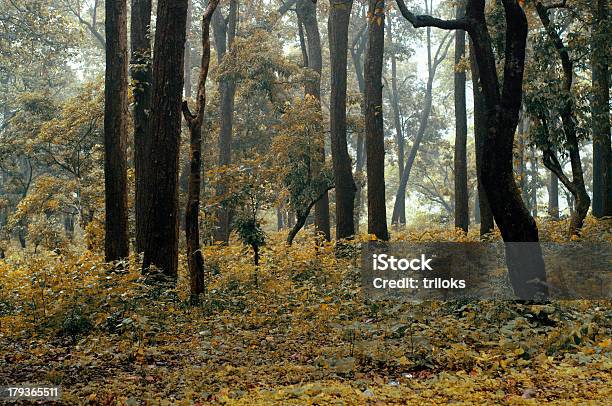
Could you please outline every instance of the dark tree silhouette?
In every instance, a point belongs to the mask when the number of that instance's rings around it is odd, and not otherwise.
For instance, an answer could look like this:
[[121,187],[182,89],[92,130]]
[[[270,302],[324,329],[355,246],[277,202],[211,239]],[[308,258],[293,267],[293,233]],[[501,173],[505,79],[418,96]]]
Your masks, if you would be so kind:
[[105,185],[105,255],[106,261],[113,261],[125,258],[129,255],[128,220],[127,150],[128,110],[127,94],[128,74],[127,27],[127,7],[126,0],[107,1],[105,7],[106,18],[105,22],[106,42],[105,101],[104,117]]
[[147,166],[147,173],[143,180],[145,199],[144,205],[146,230],[144,248],[143,271],[147,272],[153,265],[171,277],[176,277],[178,265],[178,185],[179,147],[181,128],[181,107],[184,71],[183,66],[188,0],[158,0],[153,66],[153,83],[150,124],[150,145],[148,149],[151,164]]

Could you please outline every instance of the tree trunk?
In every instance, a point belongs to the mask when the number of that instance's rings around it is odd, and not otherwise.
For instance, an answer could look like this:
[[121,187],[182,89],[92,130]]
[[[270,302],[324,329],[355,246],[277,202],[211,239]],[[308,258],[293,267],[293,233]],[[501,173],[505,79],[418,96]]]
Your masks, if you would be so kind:
[[559,198],[558,181],[558,177],[551,171],[549,171],[549,181],[548,196],[549,194],[548,203],[548,213],[551,218],[555,220],[559,220]]
[[168,276],[176,278],[178,268],[178,191],[179,153],[181,126],[181,99],[183,88],[185,36],[186,32],[187,0],[158,0],[153,67],[153,88],[151,110],[150,133],[151,139],[149,159],[152,161],[144,180],[144,185],[146,200],[145,208],[147,229],[144,250],[143,271],[147,272],[152,265],[159,268]]
[[[359,234],[359,228],[363,203],[363,168],[365,164],[365,133],[360,131],[357,136],[356,145],[356,162],[355,175],[358,180],[356,184],[354,220],[355,232]],[[365,50],[367,38],[366,23],[363,28],[354,40],[351,49],[351,54],[360,93],[363,98],[361,105],[361,112],[365,118],[365,83],[363,71],[364,66],[361,58]]]
[[382,98],[382,76],[384,45],[384,29],[385,7],[384,0],[368,0],[368,42],[364,67],[365,87],[365,100],[366,112],[365,117],[366,139],[367,173],[368,227],[368,233],[374,235],[381,240],[389,240],[389,235],[387,227],[384,170],[385,155],[384,144],[384,130]]
[[336,209],[336,239],[351,238],[355,235],[354,218],[354,204],[356,188],[352,173],[351,159],[348,152],[346,133],[347,133],[346,114],[348,34],[349,22],[352,6],[352,0],[332,0],[328,23],[329,37],[331,78],[330,85],[331,89],[330,102],[330,129],[333,166],[335,181]]
[[[220,101],[219,106],[220,124],[218,148],[219,152],[218,164],[220,168],[231,166],[231,158],[233,127],[234,103],[236,86],[235,79],[224,77],[219,82]],[[226,20],[221,13],[221,8],[217,8],[213,16],[212,22],[218,63],[221,63],[227,51],[231,49],[236,35],[239,7],[238,0],[230,0],[229,15]],[[219,207],[217,211],[217,226],[214,233],[215,241],[228,243],[231,230],[231,207]],[[216,196],[223,197],[228,193],[228,186],[223,179],[219,179],[216,190]]]
[[[517,0],[502,0],[506,22],[505,39],[505,60],[502,89],[500,86],[492,46],[485,15],[485,2],[481,0],[469,0],[466,9],[466,18],[451,20],[443,20],[428,16],[416,16],[407,9],[403,0],[396,0],[402,13],[415,27],[430,26],[446,29],[462,29],[468,32],[472,40],[486,107],[486,125],[487,131],[482,150],[482,180],[495,220],[500,230],[505,243],[506,259],[510,278],[515,295],[522,299],[542,299],[548,296],[545,267],[539,242],[537,225],[525,207],[514,177],[513,164],[513,153],[514,135],[518,124],[519,112],[522,101],[522,90],[527,32],[527,19]],[[531,242],[535,244],[518,244],[514,242]]]
[[147,112],[150,108],[151,98],[151,53],[150,44],[151,0],[132,0],[131,7],[131,24],[130,28],[131,48],[131,71],[134,102],[133,112],[134,128],[134,157],[135,179],[135,218],[136,222],[135,247],[137,253],[143,252],[146,229],[144,207],[145,197],[143,183],[146,175],[150,170],[145,169],[150,159],[148,148],[150,141],[150,135],[148,131],[149,116]]
[[[456,30],[455,35],[455,59],[454,92],[456,131],[455,137],[454,170],[455,208],[454,207],[455,227],[467,232],[469,225],[469,200],[467,170],[467,128],[466,95],[465,87],[466,81],[466,76],[464,68],[458,68],[465,54],[465,31],[461,30]],[[462,18],[465,14],[465,6],[462,0],[457,3],[456,9],[457,18]]]
[[429,122],[429,118],[432,109],[433,91],[433,84],[438,66],[446,57],[450,42],[445,43],[447,37],[445,36],[439,45],[434,57],[432,60],[431,39],[431,34],[428,27],[427,40],[428,66],[428,80],[426,86],[425,97],[419,121],[419,127],[414,141],[406,161],[406,164],[402,172],[402,177],[396,194],[392,218],[392,224],[397,224],[400,217],[400,207],[405,204],[405,200],[408,182],[420,145],[425,135]]
[[105,258],[107,262],[119,260],[129,256],[127,180],[127,153],[128,107],[127,94],[128,72],[127,29],[127,7],[126,0],[108,1],[105,6],[106,58],[104,130],[105,172]]
[[210,0],[202,18],[202,54],[198,84],[195,115],[190,112],[187,99],[183,103],[183,115],[188,125],[190,136],[190,165],[187,202],[185,212],[185,225],[188,266],[190,278],[190,292],[192,301],[197,301],[199,296],[205,291],[204,270],[204,260],[200,248],[199,225],[199,219],[201,184],[201,167],[202,129],[205,111],[206,95],[206,83],[210,61],[210,24],[212,15],[218,4],[218,0]]
[[593,213],[594,217],[612,216],[612,154],[610,124],[610,115],[609,74],[608,69],[610,63],[609,55],[608,0],[592,0],[594,13],[592,33],[592,48],[591,61],[593,92],[592,104],[593,150]]
[[[552,41],[560,57],[563,73],[563,90],[564,94],[562,98],[563,102],[559,113],[561,117],[572,169],[572,188],[568,188],[574,196],[576,203],[575,211],[570,220],[569,235],[579,235],[589,208],[591,201],[586,189],[583,171],[579,149],[579,145],[576,127],[577,120],[575,114],[574,103],[571,91],[573,80],[573,63],[570,58],[569,53],[558,33],[552,25],[548,15],[547,9],[540,3],[536,3],[536,8],[537,12],[550,40]],[[560,179],[563,180],[563,175],[557,172],[562,172],[562,168],[555,165],[554,161],[549,161],[547,167],[555,172]]]
[[185,54],[184,57],[184,90],[183,92],[185,100],[191,98],[192,92],[192,87],[191,72],[192,68],[191,53],[191,49],[190,34],[192,23],[192,0],[188,0],[188,6],[186,28]]
[[472,42],[470,40],[470,62],[472,78],[473,95],[474,123],[475,153],[477,180],[477,188],[479,217],[480,229],[480,235],[484,235],[493,231],[494,227],[493,215],[482,183],[482,148],[487,136],[488,131],[486,124],[486,107],[477,65]]
[[[403,172],[405,168],[404,164],[405,158],[405,139],[403,134],[400,115],[399,96],[397,81],[397,60],[395,50],[391,54],[391,86],[390,103],[392,107],[393,117],[393,123],[395,128],[398,160],[398,183],[401,183]],[[399,224],[406,224],[406,219],[405,198],[398,200],[398,220]],[[389,39],[389,43],[393,45],[392,20],[390,17],[387,27],[387,32]]]
[[537,199],[538,183],[538,167],[537,158],[535,150],[535,147],[531,146],[531,185],[530,189],[531,195],[530,197],[532,214],[534,218],[538,218],[538,203]]
[[[309,95],[315,98],[320,105],[321,97],[321,82],[322,60],[321,42],[316,13],[316,3],[311,0],[299,0],[296,5],[296,11],[302,23],[306,33],[308,61],[308,68],[315,72],[316,79],[308,81],[305,86],[305,95]],[[331,240],[329,210],[329,198],[326,192],[323,197],[315,204],[315,227],[318,233],[322,234],[327,241]],[[320,145],[318,156],[314,159],[313,172],[313,176],[317,177],[325,161],[324,134],[320,134]]]

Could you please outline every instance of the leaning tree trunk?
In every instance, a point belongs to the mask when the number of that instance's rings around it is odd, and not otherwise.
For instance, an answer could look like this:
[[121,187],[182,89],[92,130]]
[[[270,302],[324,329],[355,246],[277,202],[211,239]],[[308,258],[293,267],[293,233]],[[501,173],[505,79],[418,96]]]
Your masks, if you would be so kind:
[[149,118],[147,112],[150,108],[151,96],[151,53],[150,44],[151,0],[132,0],[131,7],[130,33],[131,43],[131,72],[134,103],[133,108],[134,136],[135,201],[135,248],[138,253],[142,252],[146,233],[146,225],[144,207],[145,197],[143,184],[150,155],[147,150],[150,139],[148,128]]
[[382,101],[382,75],[384,44],[384,29],[385,7],[384,0],[368,0],[368,42],[364,69],[365,85],[365,101],[366,109],[365,120],[366,136],[367,176],[368,222],[368,233],[374,235],[381,240],[389,240],[389,235],[387,227],[384,170],[384,129]]
[[[455,48],[454,99],[455,107],[455,118],[456,126],[454,160],[454,178],[455,200],[454,212],[455,222],[455,227],[467,232],[469,225],[469,200],[467,170],[467,124],[466,101],[466,74],[464,68],[460,66],[465,54],[465,31],[456,29]],[[465,13],[465,6],[463,1],[459,1],[456,7],[457,18],[462,18]]]
[[480,227],[480,236],[493,232],[494,224],[493,215],[482,182],[482,148],[488,132],[486,124],[486,106],[483,93],[473,47],[471,40],[470,42],[470,62],[472,78],[474,122],[475,154],[477,181],[478,208]]
[[612,154],[610,126],[609,63],[609,39],[608,0],[592,0],[594,17],[593,19],[591,65],[592,72],[593,96],[591,107],[592,113],[593,141],[593,213],[594,217],[612,216]]
[[126,0],[107,1],[105,6],[106,56],[104,129],[105,173],[105,259],[109,262],[129,257],[128,216],[127,154],[128,106],[127,94],[128,76],[127,23],[127,7]]
[[204,260],[200,248],[199,225],[200,196],[201,188],[201,171],[202,127],[204,118],[206,98],[206,82],[208,74],[210,61],[210,24],[212,16],[220,0],[210,0],[202,17],[202,53],[197,91],[195,115],[190,112],[187,99],[183,103],[183,115],[188,125],[190,136],[190,165],[187,202],[185,212],[185,225],[188,266],[190,278],[190,293],[193,301],[197,301],[199,296],[204,292],[205,285],[204,276]]
[[[539,17],[560,58],[563,72],[563,95],[560,113],[572,170],[572,188],[568,188],[574,196],[576,204],[574,212],[570,218],[569,235],[579,235],[590,206],[591,200],[586,190],[576,127],[576,120],[573,98],[571,92],[573,80],[573,63],[570,58],[569,53],[558,33],[553,26],[548,15],[548,10],[538,1],[536,8]],[[561,175],[562,170],[561,166],[556,166],[554,161],[548,160],[547,167],[555,172],[559,178],[563,179]]]
[[347,133],[346,112],[347,86],[347,67],[348,35],[349,23],[352,5],[352,0],[332,0],[328,23],[329,37],[331,78],[330,113],[330,131],[333,166],[335,181],[336,209],[336,239],[351,238],[355,235],[354,218],[354,203],[356,188],[352,173],[351,159],[348,152],[346,133]]
[[[313,71],[315,78],[307,82],[305,86],[305,94],[315,98],[320,106],[321,96],[321,83],[322,59],[321,42],[316,13],[316,3],[311,0],[299,0],[296,5],[296,11],[302,23],[306,33],[307,49],[307,56],[308,68]],[[322,234],[326,241],[331,240],[329,210],[329,199],[327,191],[323,196],[315,205],[315,227],[318,233]],[[320,133],[318,156],[314,158],[313,175],[317,177],[325,160],[324,135]]]
[[433,93],[433,84],[438,66],[446,57],[451,41],[445,43],[447,36],[445,36],[437,48],[433,61],[431,55],[431,36],[428,30],[427,39],[428,63],[428,77],[422,111],[419,120],[419,127],[414,141],[407,158],[402,174],[396,195],[392,217],[392,224],[397,224],[400,218],[401,207],[406,204],[404,203],[409,179],[421,143],[424,138],[429,122],[429,118],[432,109]]
[[[400,115],[399,98],[397,79],[397,61],[396,52],[394,49],[390,56],[391,62],[391,87],[390,100],[393,116],[393,124],[395,128],[397,149],[398,165],[398,179],[401,184],[402,178],[405,167],[404,163],[405,159],[405,139],[403,134]],[[406,224],[406,217],[405,198],[403,198],[398,200],[398,224]],[[392,20],[390,17],[388,24],[387,31],[389,39],[389,43],[393,45]]]
[[146,201],[145,208],[145,220],[148,225],[144,248],[143,271],[148,272],[151,266],[161,269],[167,276],[175,278],[178,270],[178,194],[179,150],[181,127],[181,99],[183,88],[183,65],[187,9],[187,0],[158,0],[153,67],[153,88],[150,125],[150,153],[151,165],[147,166],[148,172],[144,179],[144,185]]
[[[505,60],[502,89],[500,87],[491,40],[485,16],[485,2],[481,0],[469,0],[466,9],[466,18],[451,20],[442,20],[428,16],[416,16],[409,11],[402,0],[397,0],[401,12],[415,27],[434,26],[445,29],[462,29],[468,32],[472,40],[486,107],[486,125],[487,131],[482,150],[482,180],[494,217],[505,243],[506,259],[510,278],[515,294],[522,299],[534,299],[548,296],[545,267],[539,242],[537,225],[525,206],[514,178],[513,165],[513,151],[514,135],[517,127],[520,107],[522,102],[522,90],[527,32],[527,19],[517,0],[502,0],[506,22],[505,41]],[[530,242],[533,244],[517,244],[517,242]]]

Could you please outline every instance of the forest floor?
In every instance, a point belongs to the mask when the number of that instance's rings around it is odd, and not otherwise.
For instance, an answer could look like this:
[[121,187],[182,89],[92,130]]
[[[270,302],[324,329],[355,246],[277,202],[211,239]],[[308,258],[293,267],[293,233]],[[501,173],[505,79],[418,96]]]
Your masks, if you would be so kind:
[[[142,278],[133,259],[125,271],[113,272],[94,251],[27,254],[12,252],[0,266],[0,384],[45,383],[63,386],[63,404],[307,404],[514,404],[569,403],[606,404],[612,397],[612,306],[606,301],[568,301],[539,305],[486,301],[468,303],[448,302],[401,303],[364,301],[360,296],[357,252],[338,259],[331,244],[316,250],[307,232],[291,247],[284,246],[281,234],[269,236],[259,271],[251,263],[251,255],[240,245],[204,247],[210,282],[207,295],[197,307],[186,302],[188,287],[183,268],[176,287]],[[478,238],[448,230],[395,232],[395,239],[461,241]],[[589,219],[583,239],[612,242],[612,221],[599,222]],[[540,225],[544,239],[557,240],[565,230],[563,222]]]

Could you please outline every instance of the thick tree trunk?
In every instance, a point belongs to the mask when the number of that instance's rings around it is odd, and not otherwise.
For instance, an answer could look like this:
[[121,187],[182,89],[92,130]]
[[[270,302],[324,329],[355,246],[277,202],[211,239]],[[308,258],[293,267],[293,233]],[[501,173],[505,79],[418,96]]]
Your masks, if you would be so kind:
[[477,179],[478,208],[480,228],[480,235],[484,235],[493,231],[494,227],[493,215],[482,183],[482,148],[487,136],[488,131],[486,124],[486,107],[477,65],[473,48],[472,41],[470,41],[470,61],[472,78],[473,96],[475,152]]
[[593,142],[593,213],[594,217],[612,216],[612,154],[610,126],[609,63],[609,39],[608,0],[592,0],[594,13],[592,33],[592,49],[591,60],[593,95],[591,108],[592,112]]
[[202,54],[198,84],[195,115],[190,112],[187,99],[183,103],[183,114],[188,126],[190,134],[190,165],[187,202],[185,212],[185,225],[188,266],[190,278],[190,293],[193,301],[197,301],[199,296],[205,291],[204,270],[204,260],[200,248],[199,225],[199,219],[201,184],[201,169],[202,129],[205,111],[206,95],[206,83],[210,61],[210,22],[219,0],[211,0],[205,10],[202,21]]
[[[469,0],[466,9],[466,18],[451,20],[442,20],[428,16],[416,16],[408,10],[403,0],[396,0],[402,14],[416,27],[433,26],[445,29],[463,29],[468,31],[472,40],[486,107],[486,124],[487,131],[482,150],[482,180],[495,220],[500,230],[505,243],[506,261],[514,293],[521,299],[538,299],[547,297],[545,266],[539,241],[537,225],[527,210],[522,200],[514,177],[513,166],[513,145],[522,98],[522,82],[523,78],[527,32],[527,19],[517,0],[502,0],[506,22],[505,39],[505,60],[502,90],[500,87],[491,40],[486,22],[485,11],[485,2],[481,0]],[[516,244],[516,242],[530,242],[534,244]]]
[[[482,179],[494,218],[506,243],[506,259],[512,284],[516,295],[520,298],[533,298],[547,295],[545,266],[539,244],[512,244],[512,242],[530,242],[537,243],[539,239],[537,226],[524,204],[515,181],[512,164],[514,137],[518,122],[520,108],[522,101],[522,89],[527,31],[527,20],[522,9],[515,0],[503,0],[506,19],[506,43],[503,88],[501,94],[490,38],[484,17],[484,2],[477,2],[477,7],[472,10],[473,15],[480,23],[469,32],[473,39],[485,101],[487,106],[487,126],[489,130],[483,146],[483,157]],[[542,283],[529,283],[534,280]]]
[[548,213],[551,218],[555,220],[559,220],[559,198],[558,181],[558,177],[551,171],[549,172],[548,205]]
[[[465,55],[465,31],[461,30],[456,30],[455,35],[455,59],[454,92],[456,131],[455,137],[454,170],[455,208],[454,206],[455,227],[467,232],[469,225],[469,200],[467,170],[467,128],[466,95],[465,87],[466,83],[466,74],[464,69],[458,67]],[[462,0],[457,3],[456,9],[457,18],[462,18],[465,14],[465,6]]]
[[384,0],[368,0],[368,42],[364,67],[365,87],[365,104],[366,112],[365,117],[367,168],[368,232],[381,240],[389,240],[389,235],[387,227],[384,170],[384,130],[382,98],[382,76],[384,45],[384,31],[385,7]]
[[144,207],[145,197],[143,185],[144,179],[148,172],[146,168],[149,163],[148,145],[150,141],[150,135],[148,131],[149,116],[147,112],[150,108],[151,96],[151,53],[150,44],[151,0],[132,0],[131,7],[131,24],[130,28],[131,48],[131,71],[134,102],[133,112],[134,128],[134,157],[135,179],[135,218],[136,222],[135,243],[135,248],[138,253],[143,251],[146,228]]
[[[308,64],[308,68],[314,72],[316,78],[307,82],[305,86],[305,94],[315,98],[320,105],[321,97],[321,82],[322,60],[321,42],[316,13],[316,3],[311,0],[299,0],[296,4],[296,11],[299,16],[305,30],[307,43]],[[315,227],[318,233],[322,234],[326,241],[330,241],[331,237],[330,228],[329,205],[329,198],[326,192],[323,197],[315,204]],[[324,134],[320,134],[320,146],[318,155],[314,161],[313,174],[316,178],[325,161]]]
[[127,7],[126,0],[108,1],[105,6],[106,58],[104,130],[105,173],[105,258],[107,262],[118,260],[129,256],[127,181],[127,151],[128,109],[127,93],[128,77],[127,24]]
[[346,107],[347,89],[347,69],[348,35],[349,22],[352,6],[352,0],[332,0],[328,23],[330,55],[331,81],[330,110],[330,125],[331,145],[335,184],[336,206],[336,239],[351,238],[355,235],[354,218],[354,204],[356,188],[352,173],[351,159],[348,152],[347,139]]
[[[234,105],[236,84],[232,78],[222,78],[219,82],[220,101],[219,105],[220,125],[218,147],[219,151],[218,164],[221,168],[231,165]],[[231,48],[235,39],[239,8],[238,0],[230,0],[228,19],[224,18],[219,7],[215,12],[212,21],[218,63],[222,62],[224,56]],[[227,243],[231,232],[231,207],[220,207],[217,211],[217,226],[214,233],[214,240]],[[216,195],[220,197],[227,195],[228,186],[223,179],[219,179],[216,190]]]
[[179,150],[181,127],[181,99],[183,88],[183,65],[187,9],[187,0],[158,0],[153,67],[153,92],[152,96],[150,130],[151,141],[149,158],[152,162],[144,180],[144,184],[146,200],[145,207],[147,229],[144,250],[143,271],[147,272],[153,265],[171,277],[176,277],[178,268],[178,194]]
[[[536,3],[536,8],[537,12],[550,40],[552,41],[560,57],[563,73],[563,102],[559,113],[561,117],[572,169],[572,180],[573,188],[568,188],[574,196],[576,203],[575,212],[571,215],[569,230],[569,235],[579,235],[589,208],[591,201],[586,189],[581,159],[579,149],[579,145],[576,127],[577,120],[575,115],[574,102],[571,92],[573,80],[573,63],[570,58],[569,53],[558,33],[552,25],[548,15],[548,10],[540,3]],[[553,166],[546,166],[551,170],[558,172],[562,172],[562,168],[556,166],[553,161],[549,161]],[[559,178],[563,180],[562,174],[556,173]]]

